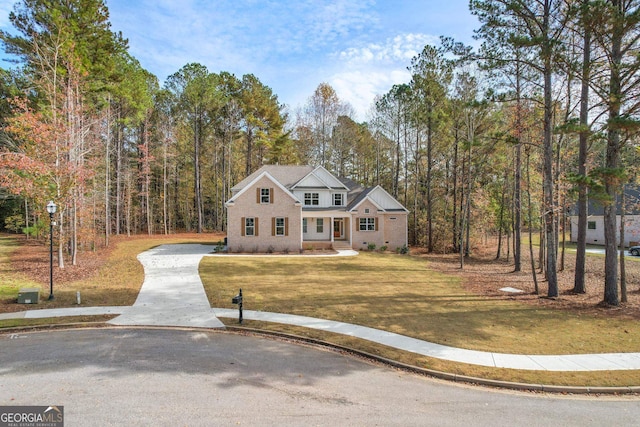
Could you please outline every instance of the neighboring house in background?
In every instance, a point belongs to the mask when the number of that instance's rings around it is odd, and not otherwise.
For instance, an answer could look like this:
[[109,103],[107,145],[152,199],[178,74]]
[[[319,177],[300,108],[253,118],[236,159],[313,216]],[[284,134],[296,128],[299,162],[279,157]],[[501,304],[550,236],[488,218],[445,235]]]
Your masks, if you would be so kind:
[[[640,244],[640,211],[640,186],[628,184],[624,186],[625,196],[625,232],[624,241],[626,247]],[[604,209],[602,203],[596,200],[590,199],[588,205],[588,217],[587,222],[586,243],[591,244],[604,245]],[[577,242],[578,222],[578,212],[576,207],[570,216],[571,226],[571,242]],[[619,233],[622,209],[621,202],[621,197],[619,196],[617,202],[616,212],[617,216],[616,222],[617,238],[617,244],[619,244]]]
[[385,246],[393,250],[407,245],[407,229],[408,211],[380,186],[366,189],[348,179],[339,179],[322,167],[266,165],[254,172],[232,188],[232,197],[225,204],[227,211],[227,247],[230,252],[298,251],[309,248],[347,248],[362,249],[373,243],[378,248]]

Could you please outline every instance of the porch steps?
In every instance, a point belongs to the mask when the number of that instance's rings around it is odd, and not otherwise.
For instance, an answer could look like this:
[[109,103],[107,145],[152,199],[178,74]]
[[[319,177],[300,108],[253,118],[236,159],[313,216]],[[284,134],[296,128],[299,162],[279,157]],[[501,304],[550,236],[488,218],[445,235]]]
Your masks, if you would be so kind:
[[334,241],[332,245],[333,249],[336,250],[349,250],[353,248],[350,246],[348,241]]

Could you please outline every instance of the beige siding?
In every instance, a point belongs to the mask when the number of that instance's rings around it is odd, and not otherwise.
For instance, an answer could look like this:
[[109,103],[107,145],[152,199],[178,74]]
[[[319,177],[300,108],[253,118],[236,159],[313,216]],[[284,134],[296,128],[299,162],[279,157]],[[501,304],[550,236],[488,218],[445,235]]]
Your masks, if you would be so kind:
[[[228,220],[227,241],[229,252],[266,252],[272,249],[276,251],[299,251],[301,247],[301,209],[290,196],[269,179],[264,177],[247,190],[234,201],[233,205],[228,206]],[[259,225],[257,236],[244,236],[243,219],[248,217],[256,218]],[[273,229],[276,217],[286,218],[286,236],[276,236]],[[271,192],[271,203],[261,203],[258,196],[260,188],[269,188]]]

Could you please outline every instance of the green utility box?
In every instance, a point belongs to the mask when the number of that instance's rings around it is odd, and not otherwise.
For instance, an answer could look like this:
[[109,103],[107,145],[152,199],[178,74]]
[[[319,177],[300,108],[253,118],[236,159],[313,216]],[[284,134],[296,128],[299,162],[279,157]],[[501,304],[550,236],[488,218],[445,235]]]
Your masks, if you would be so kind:
[[24,288],[19,290],[18,297],[18,304],[37,304],[39,301],[39,295],[40,289],[36,288]]

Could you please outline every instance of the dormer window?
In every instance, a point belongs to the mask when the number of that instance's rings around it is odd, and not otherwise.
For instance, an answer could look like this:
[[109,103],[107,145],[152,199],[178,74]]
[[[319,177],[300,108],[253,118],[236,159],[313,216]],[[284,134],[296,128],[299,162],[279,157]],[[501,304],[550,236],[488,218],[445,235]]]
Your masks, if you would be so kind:
[[307,206],[318,206],[319,204],[319,193],[304,193],[304,205]]
[[343,206],[344,204],[344,195],[341,193],[334,193],[333,196],[333,205],[336,206]]

